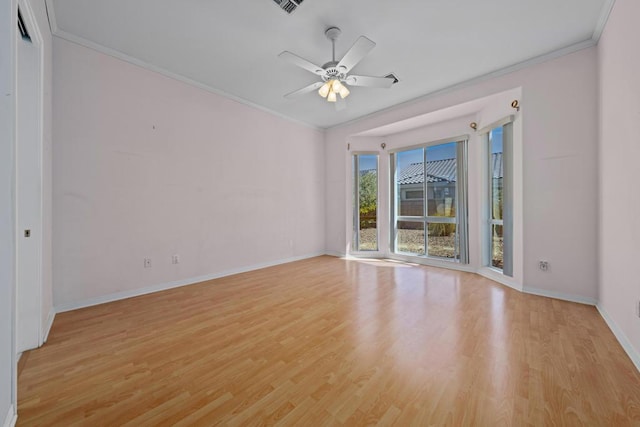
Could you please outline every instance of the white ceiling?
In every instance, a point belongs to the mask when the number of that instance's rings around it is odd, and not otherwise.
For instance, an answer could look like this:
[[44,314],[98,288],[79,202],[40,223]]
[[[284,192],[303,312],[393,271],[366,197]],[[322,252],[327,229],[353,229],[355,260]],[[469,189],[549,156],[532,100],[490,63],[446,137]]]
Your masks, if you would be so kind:
[[[321,128],[331,127],[570,46],[583,46],[595,43],[614,0],[305,0],[293,14],[288,15],[271,0],[49,0],[48,7],[55,35],[96,48],[127,60],[199,85],[289,118]],[[331,45],[324,35],[325,28],[338,25],[343,31],[337,42],[336,55],[340,59],[360,35],[365,35],[378,44],[353,70],[355,74],[381,76],[393,71],[401,81],[389,89],[353,87],[347,109],[339,112],[314,92],[295,100],[284,99],[283,95],[315,82],[318,77],[278,58],[280,52],[288,50],[320,65],[331,59]]]

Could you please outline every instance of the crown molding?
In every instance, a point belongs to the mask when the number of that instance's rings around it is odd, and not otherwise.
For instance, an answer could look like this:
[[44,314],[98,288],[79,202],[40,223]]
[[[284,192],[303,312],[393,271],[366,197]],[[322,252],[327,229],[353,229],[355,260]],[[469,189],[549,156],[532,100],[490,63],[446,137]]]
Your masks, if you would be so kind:
[[288,121],[314,130],[323,131],[345,127],[365,119],[371,118],[401,108],[461,89],[468,86],[548,61],[594,46],[598,43],[615,3],[615,0],[606,0],[602,7],[600,15],[591,38],[511,65],[417,97],[357,118],[331,126],[322,127],[299,120],[232,94],[146,62],[119,51],[104,46],[82,37],[71,34],[59,28],[56,21],[53,0],[45,0],[51,31],[54,36],[91,49],[148,70],[240,103],[278,117]]
[[596,43],[598,43],[601,36],[605,28],[608,21],[610,15],[615,4],[615,0],[605,0],[601,10],[600,16],[597,22],[592,36],[592,40]]
[[354,124],[362,120],[368,119],[418,103],[482,82],[539,64],[555,59],[595,46],[597,42],[592,39],[588,39],[529,59],[464,81],[409,100],[349,121],[326,128],[328,130],[338,129],[344,127]]

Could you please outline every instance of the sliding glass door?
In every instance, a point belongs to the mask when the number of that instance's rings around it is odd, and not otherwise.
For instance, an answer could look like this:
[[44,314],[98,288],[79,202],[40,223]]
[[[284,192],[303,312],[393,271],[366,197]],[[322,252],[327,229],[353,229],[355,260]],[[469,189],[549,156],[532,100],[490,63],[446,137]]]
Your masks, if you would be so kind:
[[468,263],[467,225],[466,140],[433,144],[392,153],[392,189],[394,194],[392,246],[393,252],[400,254],[426,257]]

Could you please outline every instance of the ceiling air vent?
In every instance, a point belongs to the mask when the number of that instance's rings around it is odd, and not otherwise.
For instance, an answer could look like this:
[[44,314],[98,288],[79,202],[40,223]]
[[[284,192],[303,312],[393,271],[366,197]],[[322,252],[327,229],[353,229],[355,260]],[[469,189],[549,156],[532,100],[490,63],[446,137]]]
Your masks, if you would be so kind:
[[296,8],[304,1],[302,0],[273,0],[279,7],[289,14],[290,14],[297,9]]

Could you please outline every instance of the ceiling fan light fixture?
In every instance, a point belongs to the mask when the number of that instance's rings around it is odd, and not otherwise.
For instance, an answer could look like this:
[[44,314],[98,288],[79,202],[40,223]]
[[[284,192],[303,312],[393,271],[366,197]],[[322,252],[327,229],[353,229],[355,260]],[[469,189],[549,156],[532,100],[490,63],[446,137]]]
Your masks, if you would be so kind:
[[336,92],[330,91],[327,97],[327,101],[330,102],[336,102],[337,100]]

